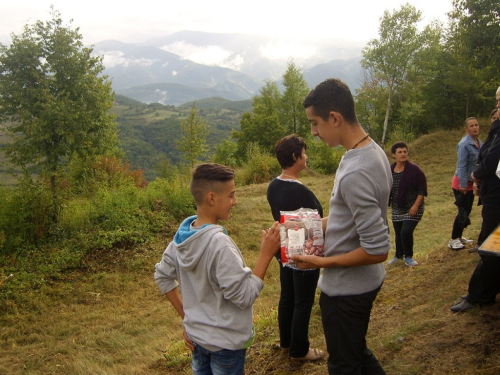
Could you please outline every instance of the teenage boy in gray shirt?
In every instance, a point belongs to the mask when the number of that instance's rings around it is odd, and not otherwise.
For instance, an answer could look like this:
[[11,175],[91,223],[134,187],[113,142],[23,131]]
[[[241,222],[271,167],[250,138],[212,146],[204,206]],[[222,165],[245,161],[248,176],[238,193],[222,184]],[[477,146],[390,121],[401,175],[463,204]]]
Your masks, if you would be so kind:
[[366,335],[373,303],[382,285],[386,274],[383,264],[391,247],[387,221],[387,211],[392,179],[389,162],[384,152],[368,135],[360,125],[356,117],[353,98],[349,89],[341,80],[327,79],[311,91],[305,99],[303,105],[311,125],[311,135],[318,137],[331,147],[342,145],[347,150],[342,159],[336,174],[328,218],[324,218],[325,240],[325,257],[297,256],[291,257],[301,269],[314,268],[323,268],[318,285],[321,291],[320,304],[323,325],[329,357],[328,362],[328,374],[362,374],[379,375],[385,373],[378,361],[366,345]]
[[[218,225],[218,221],[230,219],[231,210],[237,203],[235,192],[234,171],[223,165],[212,163],[198,165],[193,172],[190,189],[197,205],[197,215],[186,218],[164,252],[161,262],[157,264],[154,278],[160,290],[172,304],[183,319],[185,344],[192,352],[192,366],[193,374],[213,374],[244,375],[244,369],[246,350],[252,343],[254,338],[252,306],[263,287],[263,279],[269,264],[280,245],[279,227],[276,221],[268,231],[262,231],[261,250],[253,271],[247,267],[240,251],[222,226]],[[180,285],[180,294],[177,279]]]

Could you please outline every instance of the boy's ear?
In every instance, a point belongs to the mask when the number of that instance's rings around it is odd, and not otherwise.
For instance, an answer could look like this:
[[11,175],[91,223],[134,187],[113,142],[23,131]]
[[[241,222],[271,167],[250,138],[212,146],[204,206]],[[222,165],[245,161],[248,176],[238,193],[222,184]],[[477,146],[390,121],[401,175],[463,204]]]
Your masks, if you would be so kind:
[[206,196],[207,203],[212,206],[215,204],[215,193],[211,191],[209,191]]

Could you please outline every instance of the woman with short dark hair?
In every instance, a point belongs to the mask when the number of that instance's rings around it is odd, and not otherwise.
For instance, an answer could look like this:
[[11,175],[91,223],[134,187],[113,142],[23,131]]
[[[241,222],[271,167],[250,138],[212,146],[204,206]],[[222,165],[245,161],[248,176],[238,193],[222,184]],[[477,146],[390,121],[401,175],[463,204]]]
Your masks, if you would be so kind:
[[395,233],[396,252],[394,257],[388,264],[393,265],[400,259],[404,259],[406,265],[411,266],[415,266],[419,264],[413,259],[413,233],[424,212],[424,197],[427,196],[427,186],[425,174],[419,166],[411,162],[407,159],[408,151],[408,146],[403,142],[397,142],[391,146],[391,152],[395,161],[391,166],[393,181],[389,203],[391,207],[393,225]]
[[[280,278],[281,290],[278,308],[278,320],[280,336],[280,347],[294,360],[320,360],[324,355],[323,351],[309,348],[308,330],[311,313],[320,272],[318,268],[310,270],[302,270],[285,266],[281,263],[281,255],[279,251],[276,256],[280,265]],[[316,209],[319,215],[323,218],[323,210],[322,206],[312,191],[302,184],[299,180],[299,173],[306,168],[307,157],[306,152],[306,143],[300,136],[292,134],[277,141],[275,145],[276,156],[282,168],[281,175],[272,180],[268,187],[267,198],[275,221],[280,221],[281,211],[292,211],[302,208]]]

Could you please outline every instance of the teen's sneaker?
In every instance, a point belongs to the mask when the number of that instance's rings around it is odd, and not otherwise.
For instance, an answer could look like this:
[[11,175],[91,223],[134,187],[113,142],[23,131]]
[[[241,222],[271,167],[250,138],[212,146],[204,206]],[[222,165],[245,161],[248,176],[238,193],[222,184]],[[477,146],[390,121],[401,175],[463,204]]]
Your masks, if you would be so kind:
[[405,257],[405,264],[411,267],[418,265],[418,262],[416,261],[411,257]]
[[449,242],[448,247],[454,250],[459,250],[464,248],[465,247],[463,243],[458,238],[456,239],[451,239]]
[[395,257],[386,264],[390,265],[394,265],[399,259],[400,258]]
[[460,242],[464,245],[466,245],[474,242],[474,240],[467,239],[462,237],[461,239],[460,237]]

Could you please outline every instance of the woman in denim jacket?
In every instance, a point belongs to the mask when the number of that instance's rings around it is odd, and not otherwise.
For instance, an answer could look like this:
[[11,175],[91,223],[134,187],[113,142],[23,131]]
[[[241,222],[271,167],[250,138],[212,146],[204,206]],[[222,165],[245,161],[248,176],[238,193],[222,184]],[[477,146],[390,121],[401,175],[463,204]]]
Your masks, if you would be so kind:
[[469,216],[474,202],[473,181],[471,175],[477,164],[477,160],[480,148],[484,143],[478,138],[479,132],[479,127],[478,120],[474,117],[470,117],[465,120],[465,128],[466,134],[457,145],[457,153],[458,159],[456,171],[452,181],[452,187],[455,198],[455,204],[458,208],[458,212],[453,224],[452,232],[448,247],[454,250],[459,250],[464,248],[465,244],[473,242],[462,237],[463,231],[470,223]]

